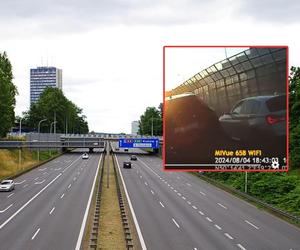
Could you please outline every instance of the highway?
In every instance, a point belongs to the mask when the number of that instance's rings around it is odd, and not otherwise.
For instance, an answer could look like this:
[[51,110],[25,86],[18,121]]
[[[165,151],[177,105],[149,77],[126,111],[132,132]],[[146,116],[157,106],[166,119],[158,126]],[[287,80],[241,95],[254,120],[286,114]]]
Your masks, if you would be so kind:
[[67,153],[15,179],[16,187],[13,192],[0,192],[0,250],[23,250],[44,249],[59,250],[78,249],[77,242],[80,243],[82,232],[84,217],[100,159],[102,154],[100,152],[91,154],[88,160],[82,160],[81,153]]
[[162,172],[162,160],[158,157],[146,155],[137,155],[138,161],[132,161],[133,169],[123,169],[123,161],[128,161],[130,153],[134,152],[129,148],[129,154],[120,154],[116,156],[141,233],[147,249],[165,249],[220,250],[230,249],[251,250],[300,250],[300,230],[294,226],[247,203],[209,184],[195,176],[188,173],[176,172]]

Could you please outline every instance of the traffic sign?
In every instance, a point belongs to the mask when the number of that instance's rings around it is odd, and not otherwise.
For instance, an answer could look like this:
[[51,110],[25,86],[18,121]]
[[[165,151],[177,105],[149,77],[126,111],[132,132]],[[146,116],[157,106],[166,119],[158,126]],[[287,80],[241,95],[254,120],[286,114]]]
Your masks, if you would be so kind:
[[142,138],[136,139],[128,138],[121,138],[123,139],[119,139],[119,147],[122,148],[159,148],[159,139],[155,138]]

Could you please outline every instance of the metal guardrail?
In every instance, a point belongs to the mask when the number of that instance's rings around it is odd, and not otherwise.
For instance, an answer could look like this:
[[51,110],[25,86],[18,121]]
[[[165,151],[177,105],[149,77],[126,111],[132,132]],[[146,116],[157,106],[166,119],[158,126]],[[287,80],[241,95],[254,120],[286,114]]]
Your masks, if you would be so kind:
[[292,220],[298,223],[300,223],[300,217],[297,216],[289,213],[271,205],[257,198],[247,194],[239,190],[233,188],[229,186],[215,180],[211,178],[199,173],[200,178],[201,178],[210,182],[216,184],[216,185],[228,190],[233,193],[237,194],[241,196],[262,206],[269,209],[273,212],[278,214],[282,216]]
[[89,248],[92,249],[97,249],[98,245],[98,241],[100,217],[100,212],[101,198],[102,192],[103,174],[104,170],[105,154],[103,154],[103,158],[101,164],[101,170],[98,182],[98,186],[96,196],[96,201],[92,225],[92,228],[90,236],[90,241]]
[[[119,204],[121,216],[123,226],[124,236],[125,234],[126,248],[127,250],[132,249],[134,248],[132,235],[131,232],[127,216],[123,199],[123,196],[121,190],[120,182],[119,178],[120,178],[117,171],[116,166],[115,158],[113,157],[112,156],[113,162],[114,171],[115,175],[115,178],[117,190]],[[112,154],[113,152],[110,144],[110,153]]]

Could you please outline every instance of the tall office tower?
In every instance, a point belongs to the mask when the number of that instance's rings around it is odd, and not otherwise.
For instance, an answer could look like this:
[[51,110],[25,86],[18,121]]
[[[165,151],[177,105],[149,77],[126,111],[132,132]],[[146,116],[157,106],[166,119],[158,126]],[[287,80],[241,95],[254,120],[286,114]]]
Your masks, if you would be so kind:
[[132,121],[131,126],[131,134],[133,135],[137,135],[138,134],[139,126],[139,122],[137,121]]
[[38,101],[40,95],[44,90],[47,87],[55,87],[61,89],[62,89],[62,70],[55,67],[38,67],[34,69],[30,69],[30,105]]

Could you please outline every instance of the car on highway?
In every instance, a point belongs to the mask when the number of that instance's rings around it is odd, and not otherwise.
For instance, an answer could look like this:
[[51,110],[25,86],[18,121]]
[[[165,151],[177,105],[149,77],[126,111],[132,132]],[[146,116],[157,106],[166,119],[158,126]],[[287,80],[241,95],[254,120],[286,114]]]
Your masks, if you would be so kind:
[[130,160],[135,161],[137,160],[137,156],[135,155],[131,155]]
[[253,147],[259,148],[261,145],[265,150],[270,147],[275,148],[280,151],[285,151],[286,139],[286,97],[285,93],[280,95],[270,95],[249,97],[241,100],[234,105],[229,113],[226,113],[219,118],[220,123],[225,131],[232,139],[243,142],[243,143]]
[[225,133],[220,123],[216,112],[210,107],[198,96],[192,93],[185,93],[183,94],[170,96],[165,98],[165,164],[189,164],[194,163],[205,164],[211,164],[215,163],[214,153],[216,149],[223,148],[229,149],[235,146],[232,142],[231,138]]
[[85,152],[82,156],[82,159],[88,159],[89,157],[90,156],[86,153]]
[[130,150],[127,148],[125,148],[124,151],[127,152]]
[[127,162],[123,162],[123,168],[131,168],[131,162],[129,161]]
[[15,189],[15,184],[13,180],[2,180],[0,184],[0,191],[11,191]]

